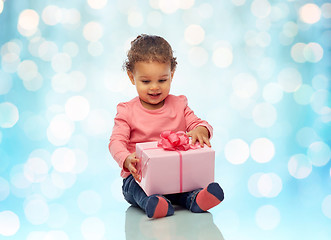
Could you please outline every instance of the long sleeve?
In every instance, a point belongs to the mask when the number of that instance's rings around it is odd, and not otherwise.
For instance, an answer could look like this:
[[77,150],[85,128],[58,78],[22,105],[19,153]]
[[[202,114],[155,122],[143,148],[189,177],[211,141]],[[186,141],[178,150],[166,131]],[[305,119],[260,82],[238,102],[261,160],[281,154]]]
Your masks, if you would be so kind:
[[186,108],[185,106],[184,113],[187,128],[186,131],[188,132],[194,129],[199,126],[203,126],[207,128],[209,132],[210,138],[212,138],[213,134],[213,129],[211,125],[206,121],[199,118],[194,114],[193,110],[190,109],[187,103],[187,99],[184,95],[183,98],[183,99],[185,102]]
[[122,169],[122,171],[121,175],[125,174],[126,171],[127,173],[129,172],[124,169],[124,162],[127,156],[131,154],[129,150],[128,149],[128,144],[130,137],[130,125],[129,125],[127,116],[125,103],[120,103],[117,107],[117,114],[114,120],[114,125],[111,137],[110,136],[109,150],[114,159]]

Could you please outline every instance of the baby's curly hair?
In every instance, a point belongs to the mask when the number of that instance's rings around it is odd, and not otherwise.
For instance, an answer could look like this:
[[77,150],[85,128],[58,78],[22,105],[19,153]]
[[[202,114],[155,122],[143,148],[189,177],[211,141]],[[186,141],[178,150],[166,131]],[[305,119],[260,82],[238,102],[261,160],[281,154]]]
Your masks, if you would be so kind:
[[165,63],[169,62],[171,67],[171,71],[175,71],[177,63],[176,59],[173,55],[173,51],[169,43],[162,37],[153,35],[141,34],[136,39],[131,42],[131,47],[127,54],[127,59],[123,65],[123,69],[127,71],[133,72],[135,64],[136,63],[141,61],[145,62],[156,61],[161,63]]

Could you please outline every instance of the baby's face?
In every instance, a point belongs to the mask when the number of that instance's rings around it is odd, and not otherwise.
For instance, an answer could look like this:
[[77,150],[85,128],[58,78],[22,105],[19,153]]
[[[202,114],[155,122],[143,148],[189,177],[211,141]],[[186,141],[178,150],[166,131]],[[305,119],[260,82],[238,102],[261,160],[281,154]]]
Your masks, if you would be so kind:
[[128,72],[128,75],[131,81],[136,87],[140,100],[143,106],[148,109],[154,110],[162,107],[165,99],[168,95],[170,91],[170,88],[174,72],[171,71],[170,63],[161,63],[153,61],[154,62],[137,62],[134,67],[134,72]]

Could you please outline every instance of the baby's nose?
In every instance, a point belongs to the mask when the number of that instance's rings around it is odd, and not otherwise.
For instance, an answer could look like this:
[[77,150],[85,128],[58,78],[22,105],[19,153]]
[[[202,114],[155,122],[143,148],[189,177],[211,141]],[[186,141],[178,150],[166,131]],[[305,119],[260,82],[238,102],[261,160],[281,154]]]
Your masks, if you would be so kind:
[[159,88],[159,84],[158,83],[154,83],[151,85],[151,89],[158,89]]

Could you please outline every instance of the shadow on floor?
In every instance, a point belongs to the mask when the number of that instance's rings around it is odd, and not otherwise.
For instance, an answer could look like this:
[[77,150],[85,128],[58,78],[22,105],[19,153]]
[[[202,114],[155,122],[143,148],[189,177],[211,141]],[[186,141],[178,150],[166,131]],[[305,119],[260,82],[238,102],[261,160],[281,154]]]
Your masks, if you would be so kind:
[[192,240],[206,240],[204,239],[213,240],[224,240],[224,239],[220,231],[213,221],[213,215],[209,212],[197,214],[176,206],[175,215],[159,219],[149,219],[141,209],[131,206],[126,211],[125,229],[126,239],[129,240],[146,240],[150,239],[165,240],[176,239],[185,240],[183,239]]

